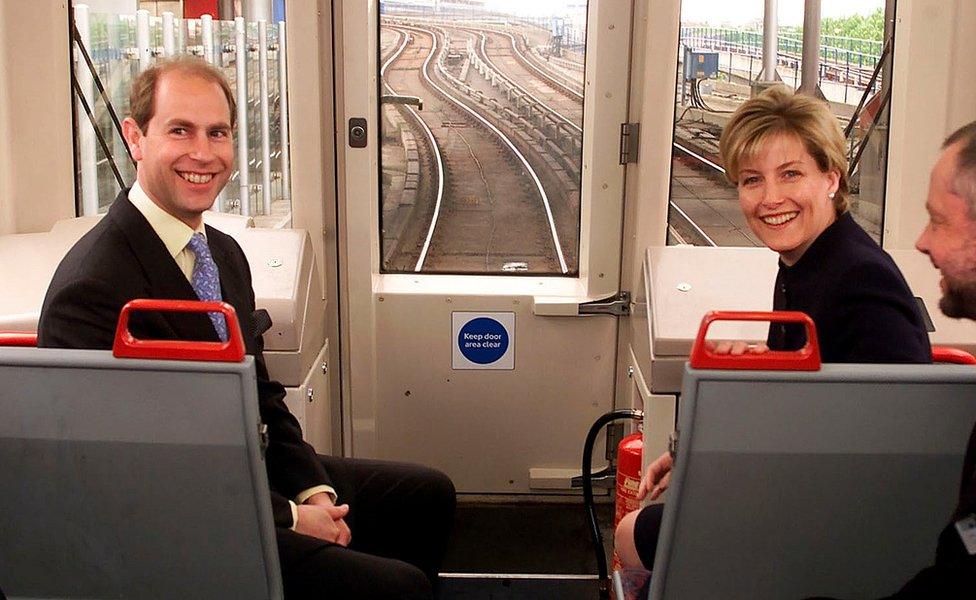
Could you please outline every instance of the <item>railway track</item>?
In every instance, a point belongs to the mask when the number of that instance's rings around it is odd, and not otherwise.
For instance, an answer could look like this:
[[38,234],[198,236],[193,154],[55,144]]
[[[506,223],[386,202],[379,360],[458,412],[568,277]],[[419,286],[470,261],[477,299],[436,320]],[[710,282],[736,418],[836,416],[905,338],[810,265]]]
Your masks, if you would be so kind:
[[[433,211],[420,253],[413,269],[416,273],[422,271],[431,243],[443,201],[444,193],[444,163],[437,140],[428,125],[412,107],[404,105],[400,108],[410,115],[412,122],[422,129],[429,151],[433,157],[432,164],[436,168],[430,177],[434,179],[436,190]],[[397,48],[383,64],[380,71],[380,76],[384,86],[391,94],[396,95],[397,91],[392,88],[385,78],[386,71],[389,67],[404,51],[409,41],[408,37],[405,33],[397,31],[402,41]],[[424,62],[423,69],[427,69],[432,53]]]
[[[694,245],[717,246],[717,244],[686,212],[673,201],[669,201],[669,214],[678,219],[678,223],[669,223],[669,232],[678,243],[689,243]],[[514,36],[507,32],[502,33],[510,40],[513,50],[526,66],[538,74],[548,83],[552,84],[569,97],[576,99],[582,104],[584,95],[566,86],[559,85],[555,75],[544,72],[540,67],[532,62],[520,52]],[[673,147],[701,164],[705,167],[724,176],[725,170],[719,165],[684,145],[675,142]]]
[[[669,232],[680,243],[685,243],[715,247],[718,245],[675,201],[669,200],[669,211],[672,216],[676,216],[681,220],[677,223],[669,222]],[[725,169],[719,165],[688,146],[677,142],[673,142],[673,147],[682,154],[701,166],[705,169],[719,175],[724,179]]]
[[[406,242],[390,263],[394,270],[400,270],[409,261],[412,270],[447,272],[503,271],[508,264],[525,265],[526,271],[565,273],[569,270],[555,225],[547,192],[537,171],[510,138],[451,88],[450,77],[442,65],[444,50],[440,34],[430,29],[398,25],[394,28],[409,37],[403,52],[385,66],[384,74],[391,87],[399,92],[418,95],[428,90],[422,117],[441,151],[444,175],[441,208],[435,218],[433,210],[418,210],[416,215],[430,214],[425,241],[415,250]],[[432,189],[429,170],[424,170],[421,179]],[[513,171],[524,175],[512,178]]]
[[[509,32],[491,29],[453,28],[444,27],[441,31],[445,35],[468,36],[467,48],[470,55],[491,69],[488,77],[502,77],[506,87],[531,102],[551,120],[578,137],[581,149],[583,94],[562,82],[561,74],[549,71],[522,53],[515,35]],[[545,210],[553,246],[557,251],[560,271],[566,273],[568,269],[562,250],[552,207],[539,175],[511,137],[507,136],[480,111],[478,102],[467,101],[457,89],[459,81],[445,70],[442,61],[445,49],[436,30],[412,25],[399,24],[396,29],[404,35],[404,46],[408,30],[431,41],[432,47],[424,59],[423,84],[462,114],[459,122],[447,120],[448,129],[454,129],[467,158],[468,168],[474,163],[474,181],[482,180],[483,196],[493,205],[498,194],[491,194],[492,183],[484,165],[478,161],[480,153],[459,130],[467,127],[458,124],[472,117],[482,127],[507,140],[505,144],[517,157],[532,179]],[[433,203],[437,208],[430,219],[423,246],[412,269],[419,272],[423,269],[433,245],[434,261],[429,266],[433,271],[440,262],[442,235],[436,234],[444,197],[452,197],[450,174],[457,169],[455,157],[443,159],[441,191]],[[677,242],[697,245],[718,246],[716,242],[674,201],[670,201],[669,233]],[[704,169],[725,176],[722,167],[687,145],[675,141],[674,146],[678,152]],[[489,228],[485,257],[485,270],[489,269],[497,227]],[[428,137],[430,147],[439,147],[435,135],[432,131]],[[383,72],[397,59],[393,57],[383,65]]]
[[[513,53],[513,49],[494,33],[481,30],[462,29],[469,36],[468,51],[477,70],[494,88],[501,88],[496,97],[525,119],[529,129],[535,129],[535,142],[545,146],[550,156],[557,159],[566,171],[573,187],[578,189],[581,171],[582,143],[582,104],[579,98],[569,96],[536,77]],[[575,221],[578,216],[578,197],[572,212]]]
[[[582,100],[584,90],[581,82],[572,81],[562,72],[542,63],[534,58],[528,56],[533,54],[530,50],[528,55],[522,52],[514,35],[508,32],[498,32],[508,37],[515,53],[527,66],[537,73],[537,75],[549,84],[559,89],[568,95],[579,97]],[[525,47],[528,48],[527,42]]]
[[[480,40],[476,48],[480,58],[487,63],[490,68],[504,77],[523,94],[556,119],[570,128],[577,136],[582,137],[582,123],[583,97],[561,86],[548,76],[540,76],[537,70],[522,57],[511,34],[501,34],[489,31],[477,31]],[[535,94],[519,81],[530,80],[536,89]],[[507,45],[496,42],[501,35],[508,41]],[[489,50],[489,46],[494,52],[494,57]]]

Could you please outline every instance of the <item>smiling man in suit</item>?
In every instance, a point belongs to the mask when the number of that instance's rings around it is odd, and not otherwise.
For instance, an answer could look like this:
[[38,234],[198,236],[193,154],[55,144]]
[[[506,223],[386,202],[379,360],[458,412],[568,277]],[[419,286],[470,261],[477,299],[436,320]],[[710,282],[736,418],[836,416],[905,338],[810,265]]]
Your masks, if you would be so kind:
[[[431,598],[453,518],[455,495],[451,481],[441,473],[418,466],[322,456],[302,440],[300,427],[283,402],[284,387],[269,378],[262,355],[263,343],[254,326],[255,303],[249,266],[241,248],[231,237],[203,224],[203,216],[230,177],[234,161],[235,100],[221,72],[197,59],[183,58],[160,63],[141,74],[132,87],[129,117],[123,123],[123,134],[137,165],[137,181],[117,197],[107,215],[71,249],[57,269],[45,298],[39,323],[38,342],[41,347],[111,349],[118,314],[125,303],[135,298],[224,300],[236,308],[248,353],[255,357],[260,413],[270,432],[266,461],[286,598]],[[133,316],[129,327],[137,337],[153,339],[226,340],[227,326],[219,313],[143,313]]]
[[[946,316],[957,319],[976,320],[976,120],[954,131],[944,142],[940,156],[931,173],[926,208],[930,219],[916,243],[916,248],[930,257],[933,265],[940,271],[942,296],[939,307]],[[938,537],[934,565],[922,571],[893,596],[891,600],[907,600],[937,598],[944,600],[976,599],[976,424],[974,424],[964,460],[957,504],[949,522]]]

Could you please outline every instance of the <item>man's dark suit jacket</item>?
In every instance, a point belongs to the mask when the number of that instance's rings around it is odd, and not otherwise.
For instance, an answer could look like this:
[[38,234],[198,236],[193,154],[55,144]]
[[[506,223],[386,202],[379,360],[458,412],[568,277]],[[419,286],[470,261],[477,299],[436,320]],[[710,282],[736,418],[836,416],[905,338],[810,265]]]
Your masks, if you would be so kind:
[[[816,325],[821,359],[825,363],[931,363],[931,347],[922,316],[906,281],[890,256],[856,223],[849,212],[842,215],[818,236],[793,266],[786,266],[781,260],[774,289],[773,310],[801,311],[810,316]],[[802,326],[771,324],[767,345],[773,350],[793,350],[804,346],[807,337]]]
[[[144,216],[127,198],[128,190],[124,190],[116,199],[106,216],[72,247],[56,270],[44,301],[38,328],[38,346],[54,348],[111,349],[118,316],[124,304],[136,298],[199,300],[188,280]],[[302,440],[300,427],[283,402],[285,391],[280,383],[270,380],[262,355],[263,340],[254,333],[253,315],[255,302],[249,266],[242,250],[233,238],[207,225],[206,234],[211,252],[219,270],[223,300],[234,307],[241,325],[247,352],[255,357],[260,414],[270,433],[266,459],[275,524],[280,527],[291,527],[293,520],[288,499],[309,488],[331,482],[313,448]],[[218,341],[214,327],[205,313],[136,313],[130,321],[130,329],[138,338]]]
[[976,598],[976,555],[969,554],[955,526],[955,522],[971,514],[976,514],[976,424],[974,426],[965,457],[958,504],[950,522],[940,534],[937,545],[935,565],[922,571],[897,593],[886,600],[959,600]]

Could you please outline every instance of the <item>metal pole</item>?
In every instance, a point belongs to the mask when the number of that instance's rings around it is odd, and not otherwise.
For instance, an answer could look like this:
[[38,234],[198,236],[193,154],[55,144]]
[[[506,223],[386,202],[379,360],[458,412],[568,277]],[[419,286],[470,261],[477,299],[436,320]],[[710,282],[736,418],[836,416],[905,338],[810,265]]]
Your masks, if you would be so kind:
[[214,15],[217,19],[229,21],[234,20],[237,16],[241,16],[236,9],[234,0],[218,0],[218,15]]
[[763,64],[761,81],[766,82],[774,82],[778,79],[776,75],[778,47],[778,0],[765,0],[765,6],[763,32]]
[[821,4],[821,0],[805,0],[803,31],[803,42],[801,76],[801,83],[798,92],[816,96],[821,95],[819,91],[818,80],[820,68]]
[[[110,56],[108,64],[113,71],[118,68],[129,69],[128,60],[122,53],[123,44],[121,43],[119,14],[108,14],[107,31],[109,48],[114,49]],[[113,106],[122,106],[127,94],[122,85],[116,84],[106,88]],[[127,143],[121,135],[112,135],[112,148],[113,156],[127,157]],[[135,176],[135,167],[129,160],[122,160],[117,163],[125,181],[132,181]]]
[[150,45],[150,34],[149,11],[142,9],[136,11],[136,44],[138,52],[139,68],[140,72],[144,71],[150,67],[151,58]]
[[278,32],[279,100],[281,158],[280,162],[282,189],[282,197],[290,211],[291,202],[290,183],[290,159],[289,136],[287,82],[286,49],[286,37],[285,22],[280,20]]
[[[77,101],[79,158],[82,204],[82,214],[86,216],[96,215],[98,211],[97,151],[95,133],[79,99]],[[75,71],[79,86],[89,107],[93,107],[93,78],[79,51]],[[89,7],[82,3],[74,6],[75,23],[82,43],[90,54],[91,53]]]
[[248,22],[263,21],[268,22],[272,20],[272,9],[270,0],[244,0],[244,17]]
[[174,15],[170,12],[164,12],[162,16],[163,46],[163,54],[165,58],[169,58],[175,56],[175,42]]
[[846,63],[845,73],[844,94],[844,102],[846,105],[848,98],[848,92],[850,81],[850,69],[849,50]]
[[[887,0],[885,6],[884,41],[892,40],[894,34],[895,0]],[[889,57],[881,73],[881,84],[880,93],[885,94],[889,92],[891,79],[893,61]],[[891,43],[890,50],[893,54],[894,48],[893,43]],[[882,43],[882,52],[884,47]],[[862,48],[862,52],[866,49]]]
[[176,52],[181,55],[188,53],[186,47],[189,31],[189,20],[183,19],[182,18],[177,21],[176,36]]
[[204,58],[209,64],[214,64],[214,49],[213,26],[213,19],[211,15],[205,14],[201,16],[201,35]]
[[[201,29],[200,35],[203,49],[203,56],[205,61],[210,64],[214,64],[214,37],[213,18],[210,14],[205,14],[200,17]],[[227,199],[227,186],[225,185],[218,194],[210,210],[217,212],[222,212],[225,203]]]
[[220,67],[227,67],[227,60],[225,47],[222,34],[223,24],[219,20],[213,28],[214,65]]
[[249,195],[249,179],[248,175],[249,163],[248,131],[247,110],[247,45],[245,23],[243,16],[235,18],[236,48],[236,81],[237,103],[238,155],[239,182],[240,192],[240,214],[250,216]]
[[269,105],[267,21],[258,21],[259,43],[258,41],[259,55],[261,131],[262,137],[262,191],[263,209],[265,215],[271,215],[270,126]]

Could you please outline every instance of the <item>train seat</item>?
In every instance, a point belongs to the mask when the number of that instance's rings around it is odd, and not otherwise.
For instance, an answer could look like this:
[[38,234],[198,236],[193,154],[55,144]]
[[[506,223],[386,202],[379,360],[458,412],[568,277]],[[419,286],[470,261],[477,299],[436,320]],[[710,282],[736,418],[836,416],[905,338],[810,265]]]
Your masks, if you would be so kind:
[[[876,597],[893,593],[913,575],[933,562],[937,537],[948,522],[955,505],[964,453],[976,415],[976,369],[968,365],[832,365],[813,371],[779,370],[742,370],[686,367],[678,417],[677,452],[655,559],[650,598],[727,598]],[[769,363],[758,362],[748,369],[770,369]]]
[[[0,297],[0,329],[16,331],[36,331],[38,317],[45,293],[56,268],[71,246],[94,226],[103,216],[98,215],[57,220],[49,232],[0,235],[0,281],[18,283]],[[205,222],[230,234],[253,226],[253,218],[217,213],[205,213]]]
[[0,295],[0,329],[11,331],[36,331],[40,310],[47,288],[60,260],[81,235],[66,234],[62,232],[57,234],[45,233],[13,234],[0,236],[0,281],[4,282],[4,293]]
[[[657,394],[677,394],[682,388],[683,369],[703,316],[710,310],[770,310],[778,261],[777,254],[765,248],[754,248],[670,246],[649,248],[645,254],[640,284],[635,292],[634,317],[642,334],[634,339],[634,352],[650,392]],[[941,292],[939,271],[933,267],[928,257],[913,249],[888,250],[931,320],[930,342],[934,345],[950,346],[976,354],[976,323],[945,317],[938,309]],[[765,340],[767,325],[760,323],[726,323],[715,336],[727,339]]]
[[0,414],[0,557],[0,584],[8,598],[281,598],[281,584],[260,432],[253,359],[246,356],[241,362],[197,362],[115,358],[110,351],[0,348]]

